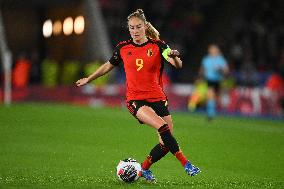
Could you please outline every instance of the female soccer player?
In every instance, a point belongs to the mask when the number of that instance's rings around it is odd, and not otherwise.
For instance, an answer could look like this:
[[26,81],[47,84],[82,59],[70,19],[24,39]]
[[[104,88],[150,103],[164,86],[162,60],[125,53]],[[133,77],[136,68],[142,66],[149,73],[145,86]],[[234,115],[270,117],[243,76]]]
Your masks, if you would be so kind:
[[146,19],[143,10],[139,9],[129,15],[127,19],[130,34],[132,39],[119,43],[115,49],[113,54],[109,61],[105,63],[101,66],[92,74],[89,77],[80,79],[76,82],[77,86],[81,86],[107,73],[120,63],[123,63],[126,75],[126,84],[127,88],[126,99],[127,107],[131,114],[141,123],[147,124],[152,127],[157,131],[159,139],[159,143],[152,149],[147,157],[142,164],[142,176],[148,181],[155,181],[155,177],[149,169],[151,165],[159,160],[163,157],[170,151],[181,163],[188,175],[193,176],[200,172],[199,168],[191,164],[184,155],[180,149],[176,139],[172,136],[173,128],[173,124],[171,116],[168,109],[167,98],[163,90],[162,83],[162,72],[164,59],[177,68],[182,68],[182,62],[179,57],[179,52],[176,50],[171,50],[163,41],[159,40],[159,33]]

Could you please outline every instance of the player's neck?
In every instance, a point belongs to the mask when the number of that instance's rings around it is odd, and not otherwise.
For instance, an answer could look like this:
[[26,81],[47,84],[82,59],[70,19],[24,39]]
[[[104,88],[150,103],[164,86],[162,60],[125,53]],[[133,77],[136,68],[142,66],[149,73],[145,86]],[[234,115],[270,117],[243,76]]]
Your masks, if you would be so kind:
[[134,43],[138,45],[140,45],[145,43],[149,40],[148,39],[146,36],[144,37],[139,40],[133,40]]

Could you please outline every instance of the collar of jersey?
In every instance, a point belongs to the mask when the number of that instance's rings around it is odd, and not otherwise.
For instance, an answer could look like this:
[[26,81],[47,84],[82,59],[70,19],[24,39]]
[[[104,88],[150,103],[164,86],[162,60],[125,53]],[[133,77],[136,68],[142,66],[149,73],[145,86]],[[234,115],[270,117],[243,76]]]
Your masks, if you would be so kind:
[[147,39],[147,42],[141,44],[137,44],[133,42],[133,39],[131,39],[131,43],[133,46],[140,47],[147,45],[150,41],[151,39],[147,37],[148,41]]

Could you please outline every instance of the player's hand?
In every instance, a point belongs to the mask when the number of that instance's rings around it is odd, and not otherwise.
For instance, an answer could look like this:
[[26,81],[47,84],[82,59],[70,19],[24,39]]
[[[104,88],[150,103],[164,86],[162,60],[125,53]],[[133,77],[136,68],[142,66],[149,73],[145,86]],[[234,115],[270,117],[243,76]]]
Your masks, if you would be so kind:
[[168,54],[169,57],[173,58],[180,55],[179,51],[175,50],[171,50]]
[[79,79],[76,83],[76,84],[78,87],[81,86],[85,85],[89,82],[88,78],[81,78],[83,79]]

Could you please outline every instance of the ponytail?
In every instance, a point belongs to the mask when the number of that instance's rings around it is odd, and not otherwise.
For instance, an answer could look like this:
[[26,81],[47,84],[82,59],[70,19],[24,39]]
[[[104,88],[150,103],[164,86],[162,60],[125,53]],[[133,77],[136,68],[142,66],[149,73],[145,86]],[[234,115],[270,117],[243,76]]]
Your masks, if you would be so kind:
[[146,36],[152,39],[159,39],[160,34],[159,33],[157,29],[149,22],[147,21],[144,13],[142,9],[137,9],[136,11],[130,14],[127,18],[128,22],[132,17],[136,17],[140,19],[145,23],[146,29]]
[[146,36],[152,39],[158,40],[160,35],[160,34],[156,28],[149,22],[146,22],[146,28],[147,26],[146,31]]

